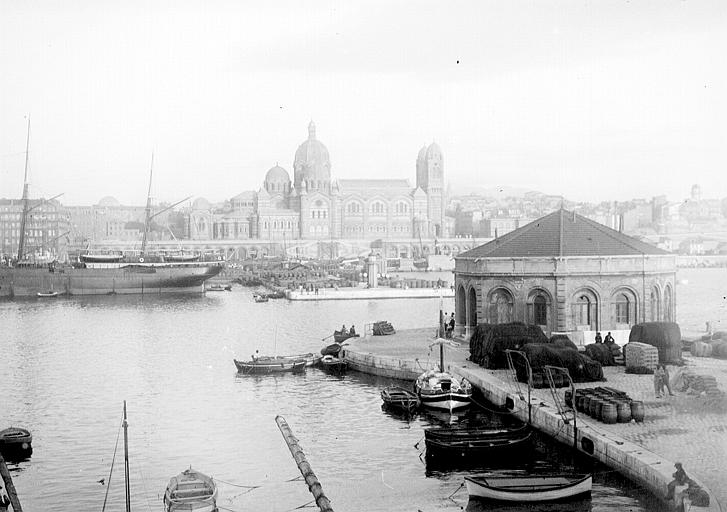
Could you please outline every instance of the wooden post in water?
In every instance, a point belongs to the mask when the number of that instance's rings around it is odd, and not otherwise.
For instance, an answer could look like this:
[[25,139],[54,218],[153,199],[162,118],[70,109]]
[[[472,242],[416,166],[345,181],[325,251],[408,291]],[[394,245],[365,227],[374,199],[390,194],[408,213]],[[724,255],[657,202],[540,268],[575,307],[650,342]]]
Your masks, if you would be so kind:
[[321,512],[334,512],[330,505],[330,501],[325,495],[321,485],[307,460],[292,431],[286,421],[282,416],[278,415],[275,420],[294,459],[309,488],[315,499],[317,505]]
[[12,479],[4,459],[0,453],[0,475],[4,481],[6,490],[12,506],[13,512],[22,512],[22,507],[18,498],[16,490],[12,481]]

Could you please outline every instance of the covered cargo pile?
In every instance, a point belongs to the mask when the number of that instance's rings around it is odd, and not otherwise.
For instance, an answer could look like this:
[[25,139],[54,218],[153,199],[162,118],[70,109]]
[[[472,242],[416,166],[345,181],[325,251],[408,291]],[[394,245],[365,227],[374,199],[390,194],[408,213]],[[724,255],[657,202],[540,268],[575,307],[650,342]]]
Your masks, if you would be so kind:
[[550,339],[550,343],[557,347],[564,348],[570,348],[574,350],[578,350],[577,345],[565,334],[553,334]]
[[[527,344],[520,349],[526,356],[534,374],[545,373],[545,365],[566,368],[573,382],[583,382],[604,381],[602,366],[597,362],[573,349],[556,347],[550,344]],[[527,382],[527,368],[521,357],[512,357],[519,382]]]
[[483,324],[477,325],[470,339],[470,360],[488,369],[504,369],[508,367],[505,349],[521,350],[523,346],[533,343],[548,344],[549,341],[539,326],[516,322],[503,324]]
[[637,324],[632,327],[629,337],[629,342],[639,342],[654,346],[658,349],[659,362],[677,364],[682,362],[681,355],[682,348],[681,333],[679,326],[673,322],[648,322]]
[[613,344],[597,343],[587,344],[585,348],[585,354],[592,359],[604,366],[611,366],[615,364],[613,355],[610,346]]

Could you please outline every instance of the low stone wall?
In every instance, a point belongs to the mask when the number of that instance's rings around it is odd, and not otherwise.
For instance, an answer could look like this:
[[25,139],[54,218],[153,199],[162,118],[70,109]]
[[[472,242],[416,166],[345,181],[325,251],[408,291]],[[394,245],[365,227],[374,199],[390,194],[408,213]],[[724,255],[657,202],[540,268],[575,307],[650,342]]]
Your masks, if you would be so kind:
[[417,359],[410,360],[381,356],[354,350],[343,349],[341,357],[345,359],[351,369],[369,374],[409,381],[414,381],[425,371],[438,368],[438,365],[434,362],[421,361]]

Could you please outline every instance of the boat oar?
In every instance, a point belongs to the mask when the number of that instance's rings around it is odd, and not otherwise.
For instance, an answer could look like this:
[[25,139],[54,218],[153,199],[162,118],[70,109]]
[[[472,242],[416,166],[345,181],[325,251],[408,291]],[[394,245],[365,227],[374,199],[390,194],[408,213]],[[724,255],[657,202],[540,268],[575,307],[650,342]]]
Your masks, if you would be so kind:
[[322,339],[322,341],[324,341],[334,336],[335,336],[335,334],[331,334],[333,335],[330,335]]

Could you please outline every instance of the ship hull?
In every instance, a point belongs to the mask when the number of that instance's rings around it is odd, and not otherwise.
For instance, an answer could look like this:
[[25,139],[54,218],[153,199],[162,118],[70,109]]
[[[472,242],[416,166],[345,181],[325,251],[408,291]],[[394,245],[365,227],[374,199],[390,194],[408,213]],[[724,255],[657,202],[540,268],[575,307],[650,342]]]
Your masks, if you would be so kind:
[[0,297],[28,297],[52,290],[61,295],[149,294],[178,293],[204,293],[204,281],[218,274],[222,269],[220,265],[179,264],[159,266],[147,265],[137,265],[118,268],[64,268],[51,272],[46,268],[0,268]]

